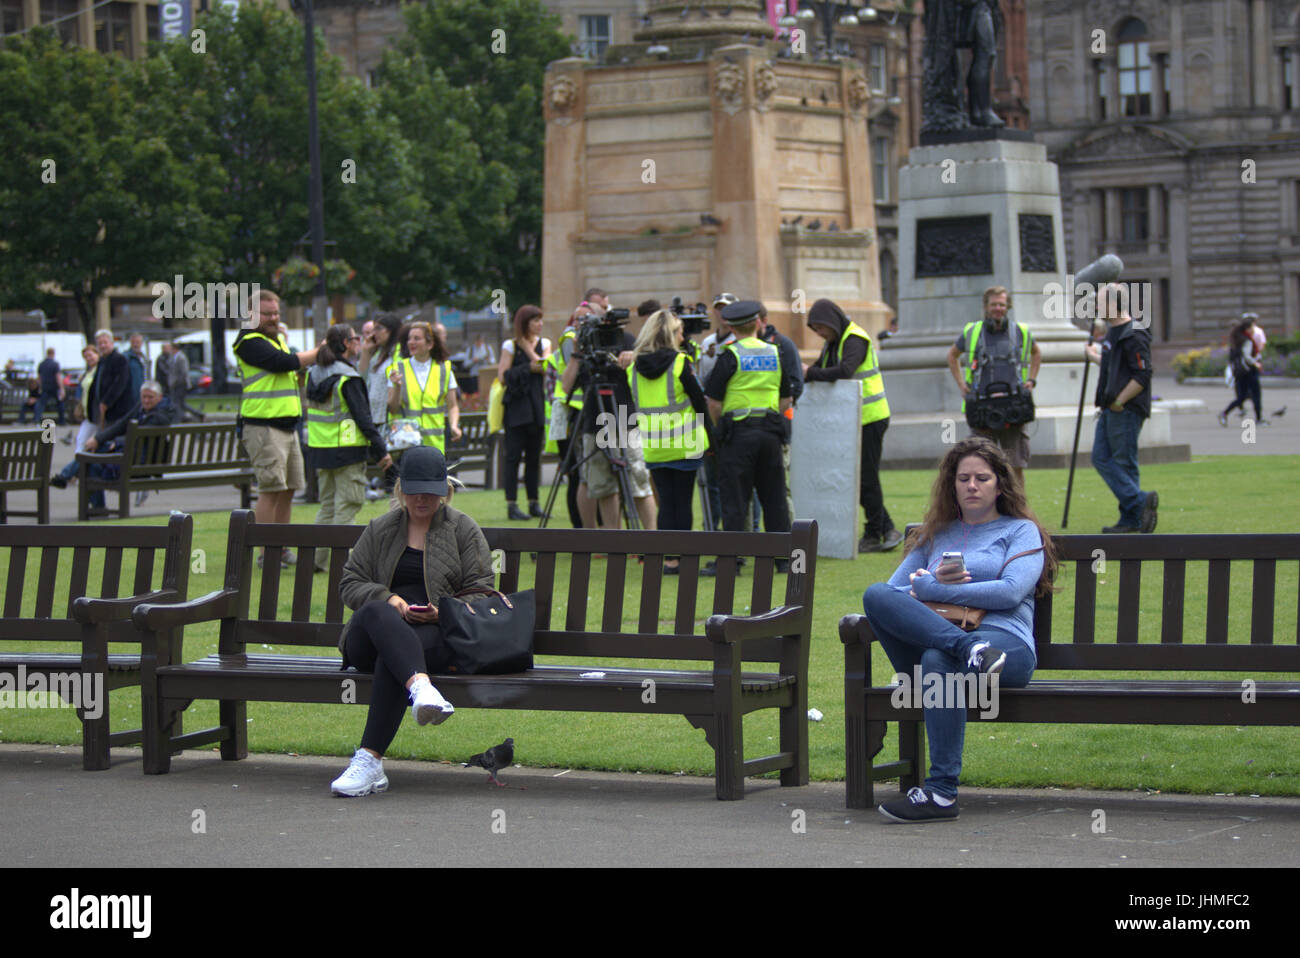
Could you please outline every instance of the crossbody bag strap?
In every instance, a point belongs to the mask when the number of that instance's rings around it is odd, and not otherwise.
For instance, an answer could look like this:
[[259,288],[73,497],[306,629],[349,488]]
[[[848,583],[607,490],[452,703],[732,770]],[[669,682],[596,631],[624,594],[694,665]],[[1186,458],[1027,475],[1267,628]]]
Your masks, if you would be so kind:
[[1023,551],[1007,559],[1000,569],[998,575],[994,578],[1000,579],[1003,571],[1013,561],[1017,559],[1043,550],[1043,545],[1036,548]]

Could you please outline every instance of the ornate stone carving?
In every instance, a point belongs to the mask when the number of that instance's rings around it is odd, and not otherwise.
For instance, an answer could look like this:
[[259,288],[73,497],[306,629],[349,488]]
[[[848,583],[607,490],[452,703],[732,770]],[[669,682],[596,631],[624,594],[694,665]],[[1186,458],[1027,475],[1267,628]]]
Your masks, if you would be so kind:
[[1021,262],[1020,267],[1023,272],[1055,272],[1057,268],[1056,264],[1053,217],[1049,215],[1020,213],[1018,217]]
[[1272,4],[1273,22],[1273,27],[1280,30],[1292,26],[1300,25],[1300,0],[1292,0],[1288,3],[1283,0],[1277,0]]
[[716,68],[714,84],[715,97],[723,110],[729,114],[735,114],[742,106],[745,82],[744,72],[739,65],[729,62],[723,62]]
[[1184,4],[1183,26],[1186,36],[1211,34],[1212,28],[1212,19],[1209,3],[1204,0],[1198,0]]
[[1167,130],[1150,127],[1124,127],[1104,128],[1100,131],[1088,134],[1064,150],[1062,159],[1069,163],[1097,159],[1124,158],[1134,160],[1155,155],[1186,155],[1190,146]]
[[[1147,25],[1149,36],[1168,36],[1168,27],[1167,4],[1163,2],[1157,3],[1146,0],[1090,0],[1085,13],[1087,23],[1109,31],[1129,17],[1135,17]],[[1113,37],[1108,39],[1108,45],[1117,42]]]
[[755,94],[758,108],[761,112],[767,110],[778,86],[778,78],[776,72],[770,64],[763,64],[755,72]]
[[577,99],[578,93],[577,85],[572,78],[564,74],[559,74],[552,79],[547,94],[547,100],[552,111],[559,113],[565,113],[573,106]]
[[869,97],[869,85],[865,77],[861,74],[855,74],[849,79],[847,94],[850,109],[855,113],[860,112],[866,107]]
[[917,220],[915,277],[954,275],[978,275],[991,274],[993,270],[991,219],[988,215],[926,219]]

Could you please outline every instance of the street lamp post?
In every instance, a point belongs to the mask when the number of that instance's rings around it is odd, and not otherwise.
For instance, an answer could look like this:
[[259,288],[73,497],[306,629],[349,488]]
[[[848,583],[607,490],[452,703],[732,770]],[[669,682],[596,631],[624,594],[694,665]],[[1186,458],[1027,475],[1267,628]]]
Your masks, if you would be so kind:
[[328,329],[327,302],[324,255],[325,238],[323,208],[323,199],[315,60],[314,14],[312,0],[294,0],[293,5],[303,10],[305,35],[304,48],[308,90],[309,148],[309,219],[313,260],[318,270],[317,284],[312,303],[313,326],[318,339],[322,341]]

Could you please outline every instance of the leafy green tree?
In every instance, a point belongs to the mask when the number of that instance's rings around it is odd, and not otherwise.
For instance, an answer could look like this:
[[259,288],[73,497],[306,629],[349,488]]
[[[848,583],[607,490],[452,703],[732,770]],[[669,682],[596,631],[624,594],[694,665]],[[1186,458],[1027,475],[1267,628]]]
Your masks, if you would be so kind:
[[108,287],[136,285],[181,272],[215,269],[217,251],[206,243],[212,228],[202,210],[214,202],[224,174],[209,158],[183,156],[173,147],[178,137],[184,140],[190,120],[183,116],[168,116],[161,93],[166,86],[166,75],[155,67],[60,44],[51,30],[39,29],[7,41],[0,53],[0,88],[5,92],[0,118],[0,305],[26,309],[48,300],[48,284],[54,283],[73,297],[85,334],[94,332],[94,302]]
[[[546,64],[570,54],[569,38],[559,32],[559,21],[536,0],[475,0],[471,2],[413,4],[405,10],[406,30],[386,55],[379,73],[384,109],[397,118],[418,154],[431,202],[446,206],[446,215],[430,218],[409,254],[410,276],[428,275],[435,257],[455,285],[426,290],[421,298],[437,294],[470,306],[481,306],[498,287],[515,303],[539,299],[545,129],[542,100]],[[441,233],[440,224],[453,223],[454,232]]]
[[[273,5],[244,3],[236,21],[222,8],[195,23],[205,31],[202,54],[185,41],[163,44],[161,54],[174,76],[173,101],[200,119],[201,135],[187,146],[190,153],[212,155],[228,177],[215,208],[223,223],[222,245],[223,281],[269,284],[272,272],[295,254],[308,255],[309,199],[308,102],[301,22]],[[428,218],[428,202],[420,191],[411,151],[396,121],[380,112],[378,97],[356,78],[345,75],[338,59],[327,54],[319,30],[316,37],[317,98],[321,144],[323,199],[328,258],[345,260],[357,270],[357,289],[365,295],[378,296],[390,285],[388,264],[413,242],[416,224]]]

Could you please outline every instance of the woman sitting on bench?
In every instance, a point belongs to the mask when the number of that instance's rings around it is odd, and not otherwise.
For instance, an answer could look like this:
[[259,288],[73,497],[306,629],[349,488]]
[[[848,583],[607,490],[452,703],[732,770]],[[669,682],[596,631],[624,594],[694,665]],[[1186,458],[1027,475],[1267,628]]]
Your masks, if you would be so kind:
[[[978,706],[969,690],[977,687],[980,700],[999,686],[1017,688],[1026,686],[1036,665],[1033,634],[1033,597],[1050,592],[1057,565],[1052,540],[1027,505],[1023,488],[1000,446],[988,439],[973,437],[956,444],[943,459],[922,526],[908,536],[906,557],[888,582],[872,585],[864,594],[865,615],[913,701],[923,704],[931,761],[924,787],[911,788],[904,798],[878,806],[889,820],[910,823],[958,818],[957,792],[968,708]],[[929,602],[987,611],[977,630],[967,632],[925,605]]]
[[374,674],[369,710],[361,742],[345,772],[331,784],[334,795],[357,797],[388,789],[381,758],[396,734],[408,703],[418,725],[439,724],[455,711],[432,684],[428,674],[444,671],[449,659],[438,625],[437,600],[473,588],[492,589],[494,581],[488,544],[480,528],[471,518],[449,507],[450,485],[443,454],[433,446],[419,446],[403,452],[392,510],[368,523],[349,556],[340,581],[340,594],[345,604],[355,611],[340,639],[344,667]]

